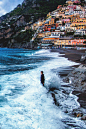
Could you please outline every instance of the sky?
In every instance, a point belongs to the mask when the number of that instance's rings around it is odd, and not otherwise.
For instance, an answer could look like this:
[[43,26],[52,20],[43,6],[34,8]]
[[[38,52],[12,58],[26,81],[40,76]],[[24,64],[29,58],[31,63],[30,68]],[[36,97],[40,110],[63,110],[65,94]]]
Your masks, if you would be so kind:
[[0,16],[1,16],[13,10],[17,5],[22,3],[24,0],[0,0]]
[[[13,10],[17,5],[22,3],[24,0],[0,0],[0,16],[1,16]],[[86,1],[86,0],[85,0],[85,1]]]

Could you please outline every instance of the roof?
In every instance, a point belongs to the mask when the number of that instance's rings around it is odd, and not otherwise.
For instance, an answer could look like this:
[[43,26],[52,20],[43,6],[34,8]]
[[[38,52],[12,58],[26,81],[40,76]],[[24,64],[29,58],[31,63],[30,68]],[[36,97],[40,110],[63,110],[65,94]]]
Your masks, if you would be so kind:
[[70,21],[70,19],[64,19],[61,21]]

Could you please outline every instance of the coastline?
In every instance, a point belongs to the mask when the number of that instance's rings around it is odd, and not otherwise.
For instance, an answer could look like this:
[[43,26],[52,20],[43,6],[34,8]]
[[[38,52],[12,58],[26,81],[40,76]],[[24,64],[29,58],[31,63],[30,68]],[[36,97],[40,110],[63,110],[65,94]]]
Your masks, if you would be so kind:
[[[74,62],[78,63],[80,64],[71,67],[71,71],[64,71],[64,70],[59,73],[59,74],[62,78],[64,82],[69,83],[69,86],[72,86],[73,90],[73,92],[72,93],[78,97],[78,101],[80,105],[80,108],[76,110],[75,110],[71,113],[76,117],[81,117],[82,120],[83,118],[83,117],[85,113],[86,112],[83,112],[81,108],[82,108],[86,109],[86,62],[80,60],[82,55],[85,55],[86,48],[85,50],[81,50],[67,49],[51,49],[51,52],[58,52],[63,55],[59,55],[66,58],[68,58],[68,60],[70,60]],[[83,120],[86,120],[86,116],[85,119]]]
[[85,54],[86,49],[81,50],[71,49],[52,49],[49,51],[54,52],[59,52],[61,54],[65,54],[63,55],[59,55],[66,58],[68,58],[68,60],[75,61],[73,62],[80,63],[86,65],[86,63],[82,61],[80,61],[82,55],[86,55]]

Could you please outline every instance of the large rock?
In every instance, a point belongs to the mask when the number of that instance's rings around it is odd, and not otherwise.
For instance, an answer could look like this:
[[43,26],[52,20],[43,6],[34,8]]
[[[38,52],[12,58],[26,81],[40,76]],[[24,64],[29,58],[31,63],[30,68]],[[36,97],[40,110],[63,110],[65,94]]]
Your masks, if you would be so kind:
[[66,82],[69,83],[70,83],[70,85],[74,86],[74,88],[78,91],[85,91],[86,89],[86,66],[81,65],[77,68],[74,69],[76,70],[74,70],[68,74],[69,75],[62,80]]
[[86,120],[86,115],[83,115],[85,116],[81,116],[83,117],[80,119],[85,120]]

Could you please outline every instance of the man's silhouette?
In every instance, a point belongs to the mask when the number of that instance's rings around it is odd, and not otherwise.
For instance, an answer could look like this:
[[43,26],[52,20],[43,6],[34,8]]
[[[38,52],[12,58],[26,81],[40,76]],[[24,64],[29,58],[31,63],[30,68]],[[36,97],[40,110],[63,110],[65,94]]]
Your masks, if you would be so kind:
[[41,73],[41,82],[44,87],[44,82],[45,80],[44,75],[42,70]]

